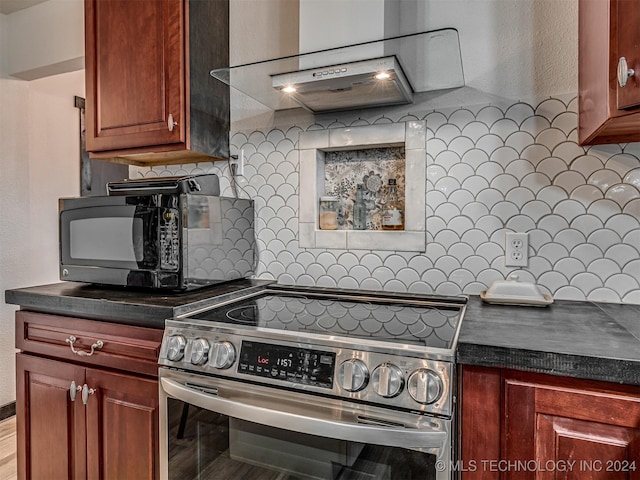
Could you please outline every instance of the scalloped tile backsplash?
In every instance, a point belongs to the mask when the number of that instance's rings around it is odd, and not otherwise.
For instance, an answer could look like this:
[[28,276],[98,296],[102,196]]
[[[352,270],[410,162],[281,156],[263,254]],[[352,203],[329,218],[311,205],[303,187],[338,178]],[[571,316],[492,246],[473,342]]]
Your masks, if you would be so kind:
[[[481,106],[413,113],[398,111],[396,119],[388,113],[364,119],[362,115],[342,114],[324,122],[320,116],[312,125],[231,134],[232,149],[243,149],[247,161],[239,195],[255,199],[259,260],[256,276],[293,284],[452,294],[462,293],[475,294],[487,289],[492,282],[515,273],[523,280],[535,282],[555,298],[640,304],[640,143],[583,148],[577,144],[576,98],[559,96],[531,105],[521,102],[503,106]],[[303,131],[371,124],[386,125],[411,120],[427,120],[427,175],[426,196],[427,248],[425,253],[394,251],[318,249],[300,248],[297,240],[299,187],[298,134]],[[163,167],[137,168],[136,176],[159,176],[208,171],[219,174],[224,195],[233,195],[226,162]],[[504,267],[504,233],[510,231],[529,232],[529,266],[522,268]]]

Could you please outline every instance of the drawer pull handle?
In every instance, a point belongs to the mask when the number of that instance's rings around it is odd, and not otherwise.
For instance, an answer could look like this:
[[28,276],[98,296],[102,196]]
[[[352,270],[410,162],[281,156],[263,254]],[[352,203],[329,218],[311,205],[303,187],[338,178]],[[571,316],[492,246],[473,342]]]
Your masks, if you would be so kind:
[[82,388],[82,401],[84,405],[87,405],[89,397],[89,395],[92,395],[96,393],[96,389],[90,388],[85,383]]
[[70,387],[69,394],[70,392],[70,398],[72,402],[75,401],[76,396],[77,392],[82,390],[82,387],[78,385],[78,387],[75,382],[76,381],[72,381]]
[[77,355],[82,357],[87,356],[92,356],[96,350],[100,349],[104,346],[104,342],[102,340],[98,340],[90,346],[92,351],[88,352],[81,350],[77,350],[74,348],[74,344],[78,339],[72,335],[64,341],[69,344],[72,352]]

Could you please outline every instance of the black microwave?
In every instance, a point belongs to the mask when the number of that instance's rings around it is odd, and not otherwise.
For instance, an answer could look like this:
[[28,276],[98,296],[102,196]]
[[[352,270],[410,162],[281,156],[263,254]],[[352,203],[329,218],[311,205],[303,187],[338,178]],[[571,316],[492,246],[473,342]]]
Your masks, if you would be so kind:
[[128,180],[107,184],[107,196],[63,198],[59,200],[60,279],[98,284],[172,290],[189,290],[213,284],[251,276],[255,270],[255,258],[254,206],[251,200],[219,196],[218,176],[208,174],[183,177],[162,177],[154,179]]

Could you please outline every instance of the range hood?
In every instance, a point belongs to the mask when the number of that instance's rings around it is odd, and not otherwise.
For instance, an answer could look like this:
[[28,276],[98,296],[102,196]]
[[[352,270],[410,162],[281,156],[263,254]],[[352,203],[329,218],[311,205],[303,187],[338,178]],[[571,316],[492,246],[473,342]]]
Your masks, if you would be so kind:
[[211,71],[212,76],[274,111],[302,107],[314,113],[339,111],[411,103],[414,94],[465,86],[457,29],[448,28],[390,38],[251,63]]
[[289,95],[302,106],[314,112],[325,112],[410,103],[414,94],[396,58],[392,56],[299,71],[272,75],[272,87]]

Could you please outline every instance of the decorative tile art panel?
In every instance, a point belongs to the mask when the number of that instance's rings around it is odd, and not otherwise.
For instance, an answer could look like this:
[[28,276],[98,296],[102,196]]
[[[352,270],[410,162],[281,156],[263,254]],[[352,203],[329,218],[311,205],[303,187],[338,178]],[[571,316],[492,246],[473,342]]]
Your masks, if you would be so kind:
[[[419,111],[419,107],[409,106],[383,113],[365,111],[326,118],[318,117],[313,125],[231,134],[232,149],[244,149],[247,162],[240,195],[255,199],[259,256],[256,277],[278,280],[283,283],[445,294],[476,294],[488,288],[494,280],[506,278],[516,272],[522,280],[535,282],[555,298],[640,304],[640,143],[586,147],[577,145],[576,98],[557,96],[533,105],[522,103]],[[298,136],[301,132],[368,124],[383,125],[425,119],[427,127],[426,233],[427,248],[425,253],[398,251],[365,250],[303,249],[298,243],[299,182]],[[224,195],[233,195],[226,162],[179,166],[140,168],[132,172],[144,177],[207,171],[219,174]],[[529,266],[518,268],[504,266],[504,233],[513,231],[529,233]]]
[[347,229],[353,229],[353,206],[355,202],[357,184],[363,184],[363,192],[367,213],[367,230],[382,230],[382,212],[388,189],[388,178],[396,179],[398,196],[404,203],[405,155],[404,148],[383,148],[330,152],[325,153],[325,195],[338,197],[341,211],[344,217],[344,221],[340,228]]

